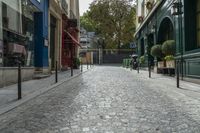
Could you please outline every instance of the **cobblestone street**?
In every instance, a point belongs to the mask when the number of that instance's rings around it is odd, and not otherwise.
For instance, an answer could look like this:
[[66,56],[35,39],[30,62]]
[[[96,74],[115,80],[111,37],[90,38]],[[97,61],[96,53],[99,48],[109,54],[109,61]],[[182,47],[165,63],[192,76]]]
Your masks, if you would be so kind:
[[82,75],[62,84],[55,88],[31,100],[7,113],[0,116],[0,133],[57,133],[55,132],[64,133],[170,133],[174,132],[187,133],[200,133],[200,87],[197,85],[181,81],[182,89],[177,89],[175,80],[176,79],[155,74],[152,75],[152,79],[148,79],[148,72],[143,71],[139,74],[135,71],[131,71],[122,67],[106,66],[95,66],[95,67]]

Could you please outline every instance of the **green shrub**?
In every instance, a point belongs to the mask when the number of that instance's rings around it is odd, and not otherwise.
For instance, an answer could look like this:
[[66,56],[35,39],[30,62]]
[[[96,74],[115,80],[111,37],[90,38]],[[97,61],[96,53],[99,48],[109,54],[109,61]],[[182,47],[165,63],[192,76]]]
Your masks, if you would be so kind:
[[139,59],[140,64],[144,64],[145,62],[145,56],[141,56]]
[[155,57],[161,58],[162,56],[162,46],[159,44],[155,45],[151,48],[151,54],[154,58]]
[[168,55],[175,55],[176,49],[175,41],[173,40],[168,40],[164,42],[162,46],[162,50],[163,54]]
[[79,68],[80,64],[80,59],[78,58],[74,58],[74,63],[73,61],[74,67],[75,68],[77,68],[75,69]]
[[169,55],[165,57],[166,62],[167,61],[170,61],[175,59],[173,55]]

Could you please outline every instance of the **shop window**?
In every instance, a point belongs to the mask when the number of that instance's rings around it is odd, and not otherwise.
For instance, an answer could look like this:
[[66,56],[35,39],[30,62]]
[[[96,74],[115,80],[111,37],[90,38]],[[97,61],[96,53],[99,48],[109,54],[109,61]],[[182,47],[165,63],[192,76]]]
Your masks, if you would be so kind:
[[12,1],[6,1],[4,4],[2,1],[2,15],[3,35],[3,41],[2,39],[3,47],[3,54],[2,58],[3,66],[8,67],[16,67],[19,60],[21,61],[22,66],[33,66],[34,54],[34,17],[34,13],[38,11],[38,9],[28,0],[22,0],[20,1],[16,1],[14,6],[14,3],[11,8],[8,3]]
[[197,22],[196,26],[197,30],[196,28],[197,32],[197,48],[200,48],[200,0],[197,0],[197,4],[195,5],[197,5],[196,12],[197,20],[196,18]]
[[198,32],[197,31],[199,30],[197,30],[199,26],[197,18],[198,18],[196,5],[198,4],[196,2],[200,0],[191,0],[193,1],[184,0],[184,22],[185,20],[184,24],[185,24],[184,26],[185,30],[184,28],[185,40],[185,51],[189,51],[197,49]]

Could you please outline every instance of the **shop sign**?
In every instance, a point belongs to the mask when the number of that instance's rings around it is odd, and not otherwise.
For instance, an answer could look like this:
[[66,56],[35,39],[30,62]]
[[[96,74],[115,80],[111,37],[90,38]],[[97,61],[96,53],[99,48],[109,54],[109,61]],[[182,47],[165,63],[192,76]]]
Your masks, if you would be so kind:
[[130,43],[130,48],[134,49],[135,48],[137,47],[135,43],[133,42]]
[[66,0],[62,0],[62,8],[66,14],[67,16],[68,14],[68,2],[67,4]]

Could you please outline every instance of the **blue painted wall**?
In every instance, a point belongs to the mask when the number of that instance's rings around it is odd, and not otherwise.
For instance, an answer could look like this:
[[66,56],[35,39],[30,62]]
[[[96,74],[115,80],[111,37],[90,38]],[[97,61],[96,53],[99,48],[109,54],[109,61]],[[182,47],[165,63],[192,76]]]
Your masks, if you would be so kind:
[[35,13],[34,17],[35,25],[34,23],[35,29],[35,61],[35,67],[39,67],[39,68],[43,67],[47,67],[49,66],[48,59],[48,48],[44,43],[45,41],[43,40],[48,39],[48,16],[49,0],[40,0],[40,2],[37,1],[39,0],[29,0],[41,11],[37,13]]

